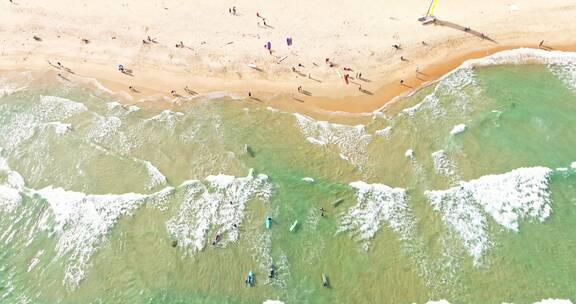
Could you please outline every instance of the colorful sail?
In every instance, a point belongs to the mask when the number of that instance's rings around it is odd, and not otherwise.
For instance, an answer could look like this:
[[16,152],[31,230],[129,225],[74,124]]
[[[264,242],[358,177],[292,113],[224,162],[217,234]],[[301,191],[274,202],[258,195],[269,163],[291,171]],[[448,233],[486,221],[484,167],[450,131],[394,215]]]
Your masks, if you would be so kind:
[[428,11],[427,15],[429,16],[433,16],[434,15],[434,11],[437,3],[437,0],[431,0],[431,1]]

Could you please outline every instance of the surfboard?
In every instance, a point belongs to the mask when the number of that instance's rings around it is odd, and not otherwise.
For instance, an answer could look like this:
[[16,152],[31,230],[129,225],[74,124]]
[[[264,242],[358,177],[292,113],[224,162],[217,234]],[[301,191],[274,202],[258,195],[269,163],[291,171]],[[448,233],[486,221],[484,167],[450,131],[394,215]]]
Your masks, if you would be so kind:
[[290,231],[293,231],[297,225],[298,224],[298,220],[295,220],[291,226],[290,229]]

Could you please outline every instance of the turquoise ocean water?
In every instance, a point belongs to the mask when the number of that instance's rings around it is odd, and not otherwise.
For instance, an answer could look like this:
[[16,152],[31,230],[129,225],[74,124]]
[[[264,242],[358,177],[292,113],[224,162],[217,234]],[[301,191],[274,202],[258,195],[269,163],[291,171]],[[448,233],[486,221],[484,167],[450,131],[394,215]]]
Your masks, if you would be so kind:
[[[106,93],[64,83],[35,81],[27,72],[5,75],[0,82],[0,303],[262,303],[268,299],[288,303],[421,303],[444,299],[452,303],[533,303],[547,298],[576,300],[576,235],[573,230],[576,218],[576,54],[522,50],[505,53],[465,65],[435,83],[376,112],[357,116],[333,114],[327,123],[305,115],[284,112],[227,95],[181,100],[168,110],[158,110],[143,104],[121,105]],[[255,284],[250,288],[244,282],[249,271],[254,271]],[[328,278],[329,288],[322,287],[322,273]],[[272,217],[271,229],[265,227],[265,217]],[[269,279],[270,265],[275,265],[275,275]]]

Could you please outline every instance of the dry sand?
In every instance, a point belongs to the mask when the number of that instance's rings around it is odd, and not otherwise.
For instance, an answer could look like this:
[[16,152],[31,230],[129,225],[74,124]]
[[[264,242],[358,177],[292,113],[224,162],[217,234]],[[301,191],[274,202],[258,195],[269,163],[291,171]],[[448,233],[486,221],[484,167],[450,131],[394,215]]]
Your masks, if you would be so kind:
[[[475,1],[439,0],[435,14],[444,25],[422,25],[417,20],[427,9],[429,0],[350,1],[302,0],[282,1],[180,1],[174,0],[152,1],[121,0],[79,1],[51,0],[40,1],[24,0],[3,0],[0,4],[0,70],[53,70],[64,75],[73,81],[80,81],[81,77],[96,79],[127,102],[166,99],[174,89],[178,94],[186,95],[185,86],[197,92],[226,91],[246,95],[248,91],[265,102],[284,109],[310,113],[316,111],[368,112],[379,108],[396,96],[407,93],[441,76],[467,59],[482,57],[500,50],[521,47],[537,47],[541,40],[554,49],[572,50],[576,31],[576,2],[572,0],[493,0]],[[361,71],[364,80],[352,79],[348,86],[339,75],[345,66],[351,68],[350,77]],[[71,75],[48,65],[47,61],[60,62],[76,74]],[[133,77],[117,71],[118,63],[133,71]],[[159,43],[142,44],[148,35]],[[312,94],[308,96],[297,92],[298,85]],[[272,55],[263,47],[269,40],[272,44]],[[324,59],[328,58],[338,66],[328,67]],[[267,28],[257,16],[257,12],[266,18]],[[287,46],[286,37],[293,37],[293,46]],[[237,16],[228,12],[234,5],[237,10]],[[479,38],[480,31],[492,40]],[[130,92],[128,86],[134,86],[139,92]],[[393,49],[392,44],[400,44],[401,50]],[[255,64],[261,71],[250,68],[248,64]],[[175,47],[182,40],[184,48]],[[472,32],[462,31],[468,25]],[[287,56],[280,64],[276,61]],[[358,84],[366,91],[361,93]],[[400,85],[400,78],[407,86]]]

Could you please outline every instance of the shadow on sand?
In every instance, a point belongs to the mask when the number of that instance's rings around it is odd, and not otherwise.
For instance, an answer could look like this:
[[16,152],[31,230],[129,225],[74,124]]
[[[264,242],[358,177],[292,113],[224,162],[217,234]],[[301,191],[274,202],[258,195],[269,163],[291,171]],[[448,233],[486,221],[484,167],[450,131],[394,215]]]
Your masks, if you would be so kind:
[[436,20],[430,24],[448,27],[465,32],[466,33],[476,36],[484,40],[486,40],[490,41],[494,43],[498,43],[495,40],[482,33],[475,30],[468,28],[470,27],[465,27],[455,23],[448,21],[438,19],[434,19]]

